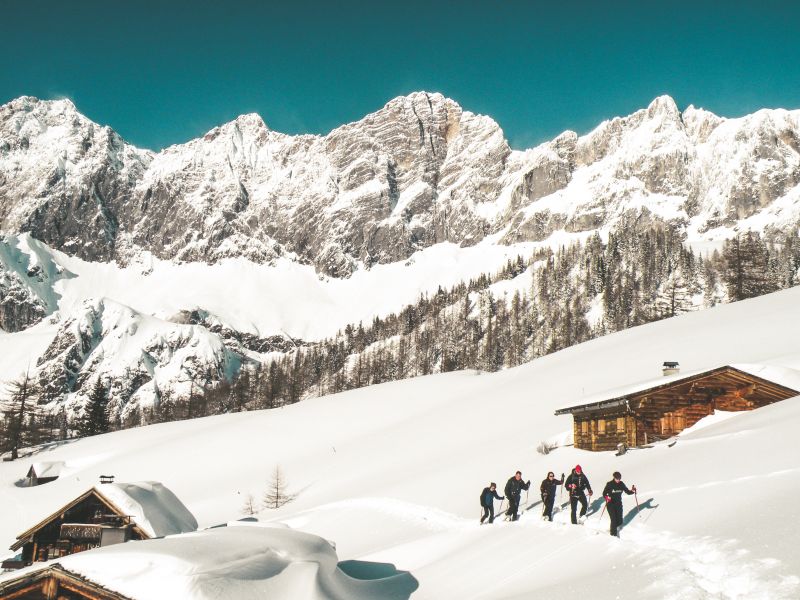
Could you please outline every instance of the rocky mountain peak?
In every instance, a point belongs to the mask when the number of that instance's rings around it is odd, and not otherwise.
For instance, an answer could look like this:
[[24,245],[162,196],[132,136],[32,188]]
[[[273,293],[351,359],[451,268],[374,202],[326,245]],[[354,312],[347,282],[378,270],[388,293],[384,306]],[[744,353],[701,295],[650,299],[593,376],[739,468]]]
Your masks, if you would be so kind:
[[655,98],[648,106],[647,111],[648,117],[653,118],[660,115],[672,118],[680,118],[680,112],[673,98],[668,95],[662,95]]
[[[259,114],[244,114],[194,140],[154,153],[135,149],[110,130],[82,117],[68,101],[42,101],[24,96],[0,108],[0,228],[12,233],[26,231],[56,248],[92,260],[133,261],[144,249],[159,258],[186,261],[215,261],[235,255],[266,262],[285,255],[313,264],[324,274],[343,277],[362,267],[409,258],[417,250],[444,241],[470,245],[497,233],[504,242],[542,240],[560,230],[572,232],[611,227],[626,211],[661,210],[659,219],[698,219],[692,226],[701,232],[765,210],[800,182],[800,123],[795,113],[775,110],[728,120],[690,106],[682,115],[671,96],[659,96],[644,109],[603,122],[584,137],[568,131],[530,151],[512,152],[498,124],[489,117],[471,113],[443,95],[421,91],[394,98],[378,110],[321,136],[291,136],[269,130]],[[783,210],[765,220],[793,218],[800,210]]]

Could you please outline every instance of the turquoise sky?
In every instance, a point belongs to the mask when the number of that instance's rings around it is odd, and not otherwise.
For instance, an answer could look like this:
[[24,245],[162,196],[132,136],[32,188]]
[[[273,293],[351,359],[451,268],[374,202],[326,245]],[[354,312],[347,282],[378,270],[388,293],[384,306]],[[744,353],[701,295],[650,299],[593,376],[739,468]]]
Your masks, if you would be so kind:
[[528,147],[570,128],[584,133],[605,118],[631,112],[662,93],[673,95],[681,109],[691,103],[726,116],[737,116],[764,107],[800,108],[800,2],[620,2],[608,1],[378,2],[238,2],[234,0],[209,2],[18,1],[0,0],[0,103],[25,94],[48,98],[69,96],[88,117],[113,127],[135,145],[156,149],[188,140],[244,112],[258,112],[272,129],[289,133],[322,133],[377,109],[395,96],[422,89],[442,92],[469,110],[490,115],[502,125],[514,148]]

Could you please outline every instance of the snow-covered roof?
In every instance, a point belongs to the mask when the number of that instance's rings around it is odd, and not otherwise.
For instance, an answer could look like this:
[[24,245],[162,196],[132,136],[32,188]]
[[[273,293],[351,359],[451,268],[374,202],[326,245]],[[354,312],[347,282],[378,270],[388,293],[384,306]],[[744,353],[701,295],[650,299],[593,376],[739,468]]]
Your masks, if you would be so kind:
[[35,475],[38,479],[47,478],[55,478],[59,476],[65,464],[63,461],[53,461],[49,462],[44,461],[40,462],[34,462],[31,466],[28,472],[28,477]]
[[579,405],[557,409],[556,414],[564,414],[576,409],[585,407],[605,405],[610,402],[621,401],[634,394],[672,383],[680,382],[707,373],[729,367],[774,383],[793,390],[800,390],[800,371],[791,368],[769,365],[748,363],[750,364],[738,364],[722,365],[713,369],[699,369],[650,379],[608,390],[594,395],[587,398]]
[[[164,538],[114,545],[76,554],[60,559],[58,563],[63,569],[133,600],[160,600],[164,598],[181,598],[225,600],[238,600],[242,598],[324,598],[332,600],[365,600],[388,597],[406,597],[417,587],[413,577],[395,574],[384,578],[365,581],[349,577],[340,569],[336,551],[329,542],[318,536],[278,525],[236,522],[228,526]],[[50,562],[0,578],[0,586],[54,564]]]
[[124,514],[132,517],[133,522],[150,537],[158,537],[195,531],[198,525],[193,515],[172,491],[159,482],[135,482],[133,483],[119,483],[99,484],[94,487],[95,491]]

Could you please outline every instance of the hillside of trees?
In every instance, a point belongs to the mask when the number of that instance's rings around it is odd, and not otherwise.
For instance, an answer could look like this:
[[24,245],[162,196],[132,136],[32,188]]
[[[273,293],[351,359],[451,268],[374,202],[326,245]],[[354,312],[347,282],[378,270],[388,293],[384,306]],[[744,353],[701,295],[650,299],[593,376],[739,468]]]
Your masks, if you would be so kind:
[[599,336],[686,312],[753,297],[794,286],[800,276],[800,238],[797,231],[765,237],[749,232],[725,242],[721,250],[702,258],[685,245],[677,232],[667,226],[640,230],[633,224],[603,240],[597,233],[582,243],[509,261],[502,270],[420,298],[400,312],[349,326],[332,338],[254,357],[233,379],[214,386],[195,384],[189,397],[179,398],[168,389],[160,390],[158,405],[129,411],[124,419],[108,412],[105,386],[95,386],[83,416],[69,423],[65,415],[40,414],[31,381],[16,382],[0,423],[0,451],[72,435],[91,435],[118,428],[246,410],[280,407],[307,398],[410,377],[464,369],[491,371],[511,367]]

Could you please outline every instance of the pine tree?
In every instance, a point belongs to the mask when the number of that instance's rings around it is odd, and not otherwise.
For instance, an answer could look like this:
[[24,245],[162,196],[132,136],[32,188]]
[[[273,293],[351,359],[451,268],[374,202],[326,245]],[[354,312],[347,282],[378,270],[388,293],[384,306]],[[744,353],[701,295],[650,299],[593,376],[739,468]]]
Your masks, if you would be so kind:
[[263,496],[263,504],[264,508],[272,509],[276,509],[292,501],[296,498],[296,494],[291,494],[286,490],[287,482],[279,465],[276,465],[269,485]]
[[39,388],[27,371],[21,378],[8,384],[8,398],[2,405],[2,410],[5,423],[3,430],[3,436],[0,440],[0,451],[11,451],[11,460],[17,459],[20,448],[38,443],[41,439],[38,420],[41,415],[37,402],[39,395]]
[[726,242],[723,251],[723,258],[725,263],[724,278],[728,291],[729,298],[733,301],[756,297],[777,290],[778,286],[770,268],[769,250],[758,233],[748,232]]
[[77,429],[79,437],[87,437],[104,433],[110,431],[108,411],[108,401],[106,389],[100,378],[98,377],[92,388],[88,399],[84,407],[83,414],[77,425]]
[[251,516],[258,512],[255,499],[252,494],[248,493],[244,501],[242,508],[242,512],[244,515]]

